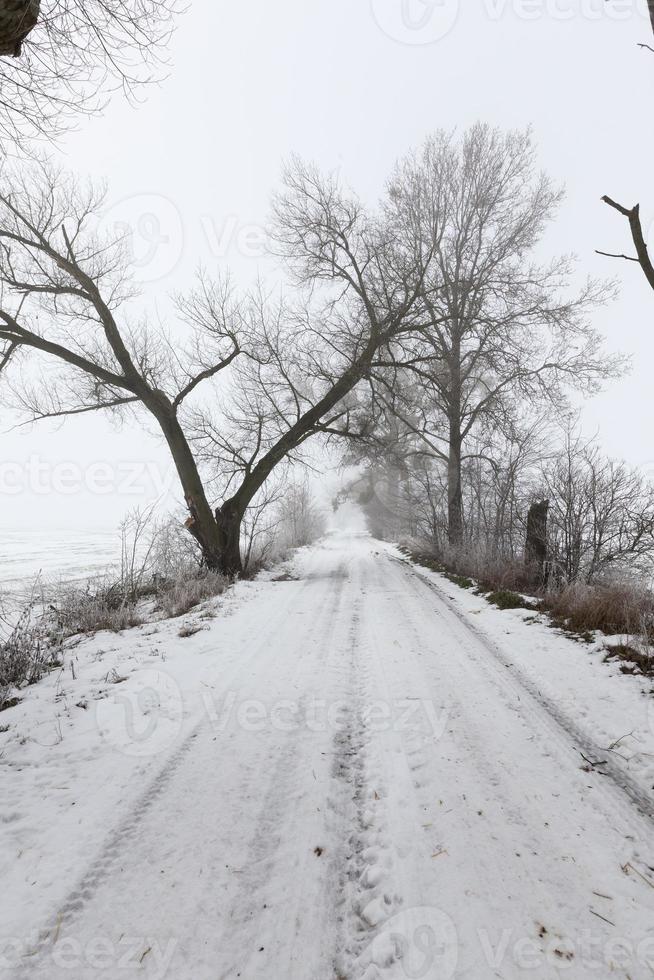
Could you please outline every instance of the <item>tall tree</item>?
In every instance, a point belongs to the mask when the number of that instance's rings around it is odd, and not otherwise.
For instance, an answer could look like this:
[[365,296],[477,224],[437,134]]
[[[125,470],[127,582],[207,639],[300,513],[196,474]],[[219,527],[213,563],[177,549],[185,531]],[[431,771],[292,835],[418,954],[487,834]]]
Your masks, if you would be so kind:
[[468,438],[478,424],[515,419],[520,399],[540,399],[557,404],[564,403],[567,389],[592,390],[599,380],[610,376],[619,366],[602,352],[600,338],[586,318],[589,310],[606,299],[611,289],[591,281],[573,296],[569,287],[574,264],[566,257],[543,263],[535,258],[545,229],[561,201],[561,192],[536,168],[534,147],[529,132],[506,134],[478,123],[458,139],[441,131],[428,139],[420,150],[401,161],[390,182],[387,215],[399,241],[414,251],[418,240],[427,265],[420,296],[427,324],[412,358],[403,358],[417,381],[412,385],[395,385],[394,375],[378,375],[378,393],[448,470],[449,541],[458,548],[463,539],[462,469]]

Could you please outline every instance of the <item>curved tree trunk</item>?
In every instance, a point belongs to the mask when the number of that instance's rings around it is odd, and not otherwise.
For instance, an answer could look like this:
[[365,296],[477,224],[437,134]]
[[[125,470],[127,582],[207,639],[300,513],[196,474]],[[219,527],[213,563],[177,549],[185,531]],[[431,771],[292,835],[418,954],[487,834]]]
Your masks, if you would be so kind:
[[145,402],[157,420],[168,446],[180,480],[189,514],[186,527],[199,544],[206,568],[234,577],[243,571],[240,550],[240,533],[242,514],[228,504],[214,514],[207,498],[194,456],[171,403],[162,392],[147,397]]
[[23,41],[37,24],[40,10],[40,0],[0,0],[0,56],[18,57],[21,53]]

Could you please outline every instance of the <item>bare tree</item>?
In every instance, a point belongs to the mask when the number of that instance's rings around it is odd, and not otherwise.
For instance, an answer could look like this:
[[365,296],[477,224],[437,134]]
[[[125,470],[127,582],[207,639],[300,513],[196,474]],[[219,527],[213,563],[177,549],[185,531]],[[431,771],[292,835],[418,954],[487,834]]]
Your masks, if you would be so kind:
[[448,466],[448,529],[450,545],[459,546],[463,539],[463,495],[461,477],[467,440],[480,423],[517,419],[521,398],[563,404],[567,388],[592,390],[599,380],[613,374],[619,365],[602,353],[599,336],[586,319],[587,312],[610,295],[607,287],[590,282],[576,295],[570,295],[569,283],[574,267],[567,257],[542,265],[532,257],[562,197],[546,176],[536,171],[534,147],[529,132],[504,134],[479,123],[457,140],[440,131],[399,165],[389,185],[388,215],[399,240],[414,250],[420,240],[423,256],[429,255],[420,298],[427,324],[412,358],[403,358],[416,379],[413,385],[395,384],[395,374],[377,374],[377,392],[432,454]]
[[183,0],[4,0],[0,6],[0,136],[16,144],[35,136],[54,137],[64,131],[78,114],[94,113],[101,109],[110,90],[120,88],[132,99],[143,85],[161,77],[175,14],[183,8]]
[[309,545],[325,532],[325,517],[312,492],[308,479],[292,481],[281,498],[277,507],[280,524],[280,542],[283,547],[299,547]]
[[[617,202],[608,195],[603,195],[602,201],[622,215],[627,219],[631,238],[636,255],[598,250],[597,254],[610,258],[614,258],[636,263],[639,265],[650,287],[654,290],[654,265],[650,257],[647,243],[644,236],[640,215],[640,204],[631,207],[627,207]],[[646,0],[652,29],[654,33],[654,0]],[[642,43],[638,46],[654,53],[654,47],[649,44]]]
[[[13,174],[5,173],[0,198],[0,371],[8,372],[28,350],[46,359],[48,374],[12,385],[15,396],[30,419],[58,418],[97,411],[134,412],[157,424],[174,462],[189,513],[188,527],[199,543],[207,566],[232,574],[241,571],[240,534],[245,512],[276,467],[301,449],[311,435],[347,433],[350,419],[348,396],[397,340],[415,329],[414,313],[421,281],[420,270],[395,260],[387,229],[339,192],[337,184],[299,166],[287,174],[286,189],[277,204],[279,242],[299,277],[314,288],[314,303],[293,312],[283,303],[271,312],[258,296],[248,303],[237,300],[228,285],[202,281],[195,293],[176,302],[185,331],[130,324],[125,308],[132,297],[122,242],[99,240],[93,233],[93,219],[101,205],[101,194],[39,164]],[[222,490],[220,505],[213,510],[194,445],[196,438],[229,456],[232,469]],[[218,425],[209,408],[198,405],[199,389],[221,379],[236,400]],[[319,296],[321,278],[331,283],[326,295]]]
[[651,570],[654,553],[654,489],[637,470],[631,469],[623,462],[605,458],[594,442],[583,438],[575,428],[567,428],[560,453],[543,469],[542,481],[550,501],[551,548],[553,556],[563,569],[567,581],[592,581],[600,575],[626,566],[631,570]]

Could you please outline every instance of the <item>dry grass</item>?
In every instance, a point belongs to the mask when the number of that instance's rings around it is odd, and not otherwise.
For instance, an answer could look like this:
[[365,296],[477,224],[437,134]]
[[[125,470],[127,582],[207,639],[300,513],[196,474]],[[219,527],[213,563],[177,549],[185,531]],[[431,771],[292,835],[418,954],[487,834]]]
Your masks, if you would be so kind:
[[654,595],[634,583],[616,582],[587,585],[578,583],[567,586],[558,592],[548,593],[542,600],[541,607],[552,615],[555,620],[566,628],[580,633],[600,631],[608,635],[622,634],[643,635],[654,639]]
[[162,584],[157,593],[157,604],[167,618],[175,618],[184,614],[194,607],[207,599],[224,593],[230,584],[230,580],[225,576],[217,572],[205,571],[197,573],[194,577],[187,577]]
[[226,577],[218,573],[200,570],[196,566],[180,569],[174,577],[164,578],[157,576],[142,582],[137,594],[121,580],[88,583],[83,589],[66,587],[60,590],[49,606],[48,615],[65,638],[79,634],[90,634],[104,630],[117,632],[141,625],[146,621],[146,611],[143,607],[144,600],[152,600],[156,609],[162,612],[166,618],[175,618],[182,615],[206,599],[223,593],[230,583]]
[[654,655],[649,648],[643,648],[642,644],[635,645],[622,643],[608,646],[605,661],[609,662],[617,660],[620,664],[621,672],[627,674],[638,674],[649,677],[654,677]]
[[442,573],[452,582],[465,588],[477,587],[492,602],[501,609],[534,607],[522,597],[524,593],[538,598],[537,608],[551,616],[555,624],[586,639],[592,639],[592,633],[599,631],[607,635],[626,634],[643,638],[646,643],[654,642],[654,594],[635,580],[617,580],[586,584],[576,583],[557,589],[545,589],[529,566],[515,559],[486,558],[481,551],[446,552],[440,556],[430,552],[409,541],[403,550],[418,562]]
[[437,555],[418,543],[409,541],[405,543],[402,550],[416,561],[445,575],[450,581],[464,589],[470,589],[475,585],[484,592],[506,592],[536,594],[539,589],[538,577],[532,568],[515,558],[489,557],[476,550],[455,551],[448,549]]
[[47,672],[61,665],[61,643],[59,639],[49,634],[33,605],[29,604],[5,639],[0,642],[0,711],[19,702],[17,697],[11,697],[12,690],[36,683]]
[[444,574],[454,583],[464,588],[470,588],[475,585],[483,591],[490,592],[506,592],[536,594],[539,588],[538,578],[533,569],[518,559],[498,556],[488,556],[480,549],[468,549],[461,551],[446,549],[438,555],[419,543],[408,540],[402,549],[415,560]]
[[81,634],[90,634],[103,630],[116,632],[143,624],[143,619],[137,610],[136,601],[127,597],[116,583],[106,584],[87,585],[85,589],[69,588],[62,589],[50,606],[50,614],[65,637]]

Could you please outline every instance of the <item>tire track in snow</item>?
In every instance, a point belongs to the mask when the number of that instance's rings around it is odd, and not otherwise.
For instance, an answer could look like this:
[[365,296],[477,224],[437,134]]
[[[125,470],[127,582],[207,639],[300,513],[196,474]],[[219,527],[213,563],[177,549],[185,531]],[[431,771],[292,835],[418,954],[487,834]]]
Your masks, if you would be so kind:
[[[265,894],[266,883],[275,876],[280,846],[290,837],[285,833],[296,815],[294,802],[299,795],[306,768],[301,763],[307,747],[300,733],[293,731],[288,733],[283,746],[270,761],[268,783],[247,848],[249,863],[239,874],[239,886],[231,905],[229,920],[224,931],[224,949],[239,949],[241,955],[219,974],[219,980],[232,980],[237,977],[249,978],[259,976],[261,970],[267,971],[267,966],[243,955],[244,950],[258,948],[256,935],[260,926],[253,910],[253,896],[257,897],[260,906]],[[305,681],[319,674],[325,650],[329,650],[339,622],[346,582],[345,566],[342,562],[331,574],[333,594],[323,606],[320,616],[311,624],[311,632],[319,638],[316,648],[308,657],[305,644],[302,660],[294,671],[299,679]],[[305,691],[299,702],[299,715],[304,718],[309,696]],[[285,978],[297,977],[290,962],[285,967]],[[286,926],[297,921],[297,909],[292,916],[287,913]],[[287,952],[290,960],[293,936],[289,935]],[[310,575],[306,581],[315,583],[317,576]],[[301,900],[298,891],[296,904]]]
[[[193,725],[180,744],[166,759],[134,802],[129,813],[108,836],[98,855],[60,904],[52,918],[36,931],[37,943],[26,957],[29,962],[18,967],[14,974],[15,980],[31,980],[48,950],[57,940],[64,928],[69,928],[92,900],[100,887],[115,872],[126,849],[135,839],[144,820],[157,803],[180,770],[203,729],[208,726],[209,722],[204,712]],[[232,680],[242,673],[244,667],[258,659],[269,644],[267,636],[252,644],[247,638],[256,634],[256,626],[248,630],[243,648],[250,652],[237,661],[230,673]],[[295,600],[289,595],[286,603],[281,603],[269,628],[274,632],[286,619],[288,605]],[[311,587],[310,578],[302,581],[301,592]]]
[[[641,880],[625,883],[623,902],[614,908],[617,925],[592,918],[594,889],[623,892],[620,865],[639,846],[650,846],[651,825],[616,786],[600,777],[590,798],[579,759],[568,733],[510,677],[505,684],[500,664],[488,661],[464,619],[428,599],[431,590],[410,588],[416,577],[412,567],[399,561],[393,609],[398,615],[398,635],[406,631],[401,658],[392,656],[390,645],[380,644],[380,659],[390,666],[390,683],[398,688],[407,667],[409,683],[423,689],[425,697],[446,695],[451,710],[446,741],[433,745],[425,777],[414,781],[416,811],[431,809],[435,841],[431,894],[434,907],[447,908],[459,926],[460,976],[478,976],[482,932],[488,949],[500,949],[502,932],[532,937],[537,944],[536,922],[547,922],[549,939],[575,944],[584,930],[594,932],[608,946],[619,935],[640,934],[631,921],[638,903],[642,930],[644,910],[651,906],[651,894]],[[634,960],[627,973],[616,965],[592,966],[583,956],[570,967],[573,976],[594,977],[598,969],[625,977],[645,976],[646,963]],[[466,882],[474,883],[472,891],[464,893],[449,869],[448,842]],[[509,979],[523,974],[513,961],[505,960],[500,972],[487,973]],[[542,787],[529,774],[538,771],[538,754],[543,754]],[[529,899],[515,903],[526,874]],[[581,843],[595,838],[599,847],[595,857]],[[428,628],[432,637],[426,651],[423,642]],[[475,912],[472,897],[484,902]],[[468,840],[468,850],[461,852],[461,842]],[[486,902],[497,911],[488,916]],[[550,976],[559,975],[550,962]]]
[[[388,699],[388,692],[379,688],[379,677],[373,669],[372,652],[364,631],[367,600],[359,584],[347,654],[349,667],[348,704],[343,729],[334,736],[333,780],[334,810],[341,809],[345,816],[342,834],[346,837],[335,867],[341,895],[337,954],[334,965],[334,980],[353,980],[364,975],[369,980],[378,974],[365,954],[373,940],[402,906],[404,899],[396,890],[399,878],[397,871],[393,838],[387,806],[388,801],[387,770],[382,751],[382,741],[374,730],[372,706]],[[396,950],[386,948],[384,962],[395,960]],[[366,578],[366,586],[374,589],[375,583]]]
[[[506,665],[507,654],[475,624],[466,619],[453,601],[434,581],[423,576],[415,565],[410,561],[389,556],[390,560],[398,562],[407,568],[412,579],[416,579],[436,595],[455,619],[459,627],[466,631],[492,655],[494,663],[490,664],[470,649],[466,651],[485,672],[493,677],[495,684],[510,695],[512,709],[516,707],[512,694],[520,697],[526,695],[538,710],[530,713],[530,717],[538,717],[549,729],[570,750],[570,739],[578,746],[578,753],[602,763],[600,777],[617,791],[616,801],[624,802],[624,797],[638,810],[639,814],[650,822],[654,824],[654,800],[614,759],[610,754],[581,729],[563,709],[540,691],[534,682],[520,668]],[[525,709],[523,705],[520,710],[524,715]]]

